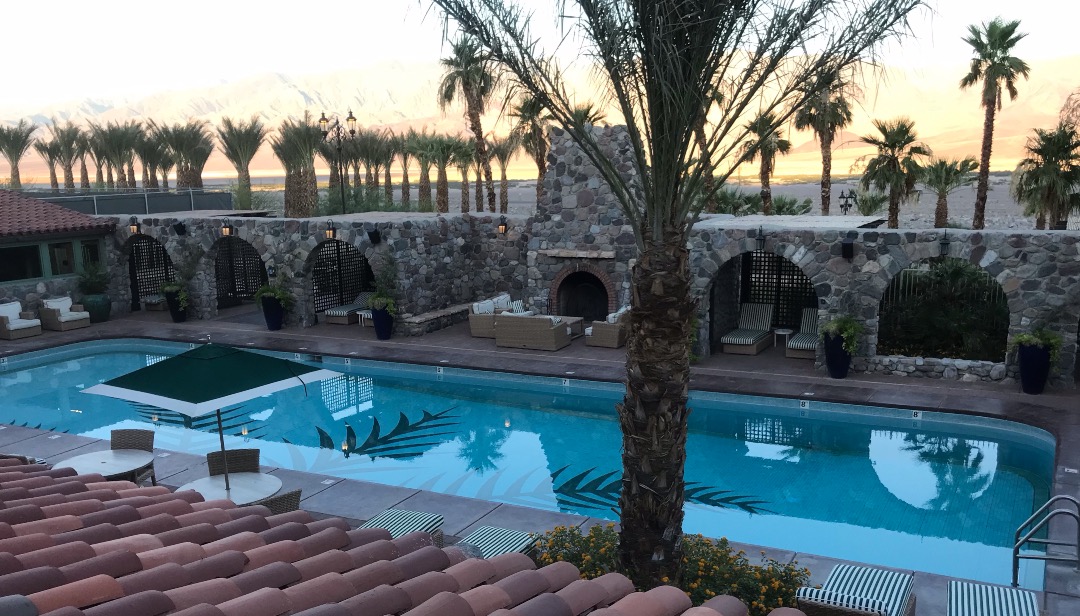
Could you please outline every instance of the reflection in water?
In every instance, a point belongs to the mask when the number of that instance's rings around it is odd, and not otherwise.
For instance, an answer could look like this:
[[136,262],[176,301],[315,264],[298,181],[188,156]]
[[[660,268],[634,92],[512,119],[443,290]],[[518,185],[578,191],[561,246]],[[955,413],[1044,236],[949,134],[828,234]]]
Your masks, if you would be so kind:
[[998,447],[996,443],[947,436],[876,430],[871,435],[870,459],[881,482],[894,496],[919,509],[938,511],[961,511],[967,508],[987,490],[996,475],[998,463]]
[[458,436],[455,439],[461,444],[457,457],[466,463],[469,469],[482,473],[486,471],[492,471],[498,468],[498,462],[504,457],[500,450],[507,438],[510,431],[503,428],[478,427]]

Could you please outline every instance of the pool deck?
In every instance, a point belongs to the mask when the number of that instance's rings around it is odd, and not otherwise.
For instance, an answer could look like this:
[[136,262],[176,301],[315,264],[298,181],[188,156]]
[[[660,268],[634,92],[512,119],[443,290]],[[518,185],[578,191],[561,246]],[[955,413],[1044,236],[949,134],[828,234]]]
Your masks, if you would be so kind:
[[[626,350],[588,347],[581,338],[557,353],[496,348],[493,340],[472,338],[465,323],[426,336],[376,341],[372,327],[324,325],[268,332],[250,306],[224,311],[217,319],[173,324],[167,312],[142,312],[70,332],[47,332],[39,336],[14,341],[0,340],[0,357],[86,340],[137,337],[192,342],[211,338],[214,342],[280,351],[310,353],[583,379],[622,381]],[[1025,395],[1005,385],[857,374],[837,381],[814,369],[812,361],[787,359],[779,349],[770,349],[757,356],[714,355],[692,368],[692,388],[700,390],[976,414],[1021,422],[1047,430],[1058,439],[1053,494],[1080,496],[1080,414],[1080,389],[1050,389],[1041,396]],[[283,490],[303,489],[302,508],[314,514],[341,516],[359,522],[386,508],[397,507],[443,514],[447,536],[461,537],[480,524],[487,524],[528,531],[543,531],[558,525],[590,526],[603,520],[264,466],[283,481]],[[0,450],[42,457],[51,462],[109,447],[107,441],[10,426],[0,430]],[[1080,614],[1080,575],[1070,563],[1048,563],[1040,604],[1048,615]],[[155,462],[159,483],[174,487],[207,474],[204,456],[158,450]],[[945,614],[948,577],[914,571],[918,616],[937,616]],[[761,549],[779,561],[795,560],[812,571],[812,583],[820,583],[839,560],[810,554],[733,543],[754,559]],[[1073,524],[1058,517],[1050,526],[1050,537],[1068,540],[1076,536]]]

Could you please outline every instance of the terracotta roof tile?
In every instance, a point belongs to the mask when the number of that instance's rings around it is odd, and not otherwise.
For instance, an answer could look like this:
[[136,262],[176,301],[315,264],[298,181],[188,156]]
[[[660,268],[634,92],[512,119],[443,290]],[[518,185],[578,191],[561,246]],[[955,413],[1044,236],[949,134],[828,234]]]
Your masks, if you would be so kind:
[[24,196],[20,193],[7,190],[0,190],[0,239],[19,239],[40,236],[77,233],[96,234],[111,233],[115,228],[115,221],[86,215],[55,204]]

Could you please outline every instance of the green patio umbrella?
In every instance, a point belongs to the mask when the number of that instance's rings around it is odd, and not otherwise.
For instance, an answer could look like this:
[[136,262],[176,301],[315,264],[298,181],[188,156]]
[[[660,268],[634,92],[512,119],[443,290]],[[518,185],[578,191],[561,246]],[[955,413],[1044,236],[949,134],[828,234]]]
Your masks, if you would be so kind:
[[[86,389],[82,393],[102,395],[170,410],[193,418],[216,412],[222,453],[225,449],[220,409],[289,388],[340,376],[337,372],[222,345],[209,343],[140,369]],[[225,485],[229,489],[228,468],[225,464]]]

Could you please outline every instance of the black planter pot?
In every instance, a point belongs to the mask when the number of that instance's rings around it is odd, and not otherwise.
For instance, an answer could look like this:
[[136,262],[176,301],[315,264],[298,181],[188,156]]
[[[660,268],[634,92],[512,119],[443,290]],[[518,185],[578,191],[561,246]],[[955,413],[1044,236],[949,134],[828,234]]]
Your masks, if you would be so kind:
[[261,299],[261,304],[264,317],[268,330],[275,331],[281,329],[284,321],[285,311],[281,303],[276,297],[264,296]]
[[394,317],[385,309],[372,309],[372,319],[377,339],[382,340],[387,340],[391,338]]
[[187,317],[187,311],[186,307],[181,307],[179,292],[175,291],[163,293],[167,304],[173,323],[180,323],[186,321]]
[[80,302],[89,314],[91,323],[98,323],[108,321],[111,313],[111,300],[109,296],[105,294],[90,294],[82,296]]
[[830,377],[836,379],[841,379],[846,377],[849,370],[851,359],[851,355],[844,348],[844,340],[843,336],[832,336],[825,334],[823,343],[825,351],[827,371]]
[[1021,386],[1023,393],[1036,395],[1043,393],[1050,371],[1050,349],[1046,347],[1027,345],[1021,345],[1017,348]]

